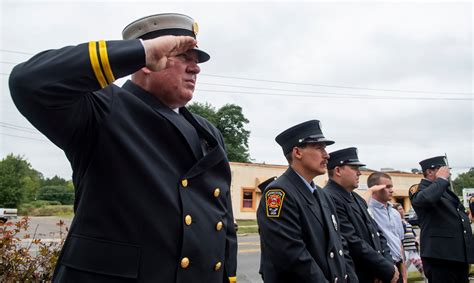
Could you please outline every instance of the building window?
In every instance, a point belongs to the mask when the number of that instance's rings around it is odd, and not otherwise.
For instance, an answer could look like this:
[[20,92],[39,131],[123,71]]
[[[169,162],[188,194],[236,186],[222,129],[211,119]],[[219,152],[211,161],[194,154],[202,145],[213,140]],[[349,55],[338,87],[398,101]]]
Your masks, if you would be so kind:
[[242,194],[241,211],[255,211],[255,189],[242,189]]

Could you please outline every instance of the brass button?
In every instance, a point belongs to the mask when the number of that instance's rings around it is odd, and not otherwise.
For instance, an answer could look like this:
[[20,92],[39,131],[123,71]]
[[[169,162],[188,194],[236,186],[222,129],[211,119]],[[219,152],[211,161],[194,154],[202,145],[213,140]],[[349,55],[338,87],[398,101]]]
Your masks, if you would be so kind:
[[220,269],[222,265],[222,263],[221,262],[217,262],[214,267],[215,272],[216,271]]
[[190,262],[189,263],[189,258],[185,257],[183,259],[182,257],[181,264],[180,262],[182,268],[186,268],[188,267]]
[[217,188],[215,189],[213,194],[215,195],[213,196],[217,198],[220,194],[220,190],[221,189]]
[[183,187],[187,187],[188,185],[188,180],[187,179],[183,179],[181,182],[181,184]]
[[222,221],[219,221],[216,225],[216,230],[219,231],[222,229],[223,225]]
[[329,252],[331,253],[329,254],[330,258],[334,258],[334,253],[333,252]]
[[192,217],[190,215],[186,215],[185,218],[185,224],[187,225],[191,225],[192,221]]

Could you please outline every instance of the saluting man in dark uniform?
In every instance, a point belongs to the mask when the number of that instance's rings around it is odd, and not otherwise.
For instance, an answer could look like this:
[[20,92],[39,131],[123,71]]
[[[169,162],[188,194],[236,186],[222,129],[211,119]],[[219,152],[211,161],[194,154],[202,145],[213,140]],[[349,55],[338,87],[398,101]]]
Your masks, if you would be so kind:
[[339,232],[339,224],[334,205],[330,197],[323,193],[313,182],[313,178],[326,172],[326,167],[328,156],[325,146],[335,143],[324,137],[318,120],[310,120],[287,129],[276,137],[276,141],[282,148],[286,158],[290,165],[287,171],[264,189],[262,198],[257,213],[260,234],[262,255],[260,269],[264,282],[275,283],[279,282],[283,283],[300,282],[310,283],[331,282],[358,282],[353,269],[352,262],[348,254],[343,240]]
[[368,206],[364,199],[356,193],[352,191],[357,188],[359,183],[360,167],[366,165],[359,161],[356,147],[351,147],[332,152],[328,161],[328,170],[329,180],[328,184],[324,187],[324,191],[332,197],[336,206],[341,228],[341,233],[347,242],[350,255],[354,262],[355,268],[359,281],[368,283],[379,282],[397,282],[399,276],[399,272],[392,259],[388,245],[383,233],[375,221],[368,212]]
[[465,283],[469,282],[468,276],[470,263],[474,263],[474,245],[472,232],[469,219],[462,203],[459,199],[449,188],[449,182],[450,172],[444,156],[436,156],[420,162],[424,177],[419,184],[412,186],[409,191],[409,196],[413,207],[418,217],[421,229],[420,240],[421,257],[425,274],[430,283]]
[[[237,249],[229,187],[231,176],[222,136],[218,130],[206,120],[189,112],[184,106],[192,98],[200,63],[209,60],[210,56],[196,47],[197,24],[191,17],[179,14],[159,14],[136,20],[123,30],[123,40],[111,41],[98,41],[46,51],[15,67],[10,76],[10,89],[14,102],[22,114],[55,144],[64,151],[72,166],[75,189],[75,216],[57,264],[53,281],[58,282],[235,282]],[[132,74],[132,79],[120,87],[113,84],[114,80]]]

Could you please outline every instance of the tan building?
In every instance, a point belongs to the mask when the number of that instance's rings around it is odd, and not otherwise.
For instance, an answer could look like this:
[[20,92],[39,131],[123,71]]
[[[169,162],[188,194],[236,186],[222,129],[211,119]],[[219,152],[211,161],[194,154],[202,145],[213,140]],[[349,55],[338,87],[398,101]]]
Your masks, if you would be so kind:
[[[263,193],[258,188],[258,184],[273,176],[279,176],[285,172],[288,166],[286,165],[276,165],[252,163],[245,163],[231,162],[232,182],[231,187],[232,201],[235,219],[256,219],[256,211]],[[392,201],[402,203],[406,211],[410,209],[411,205],[408,196],[408,191],[410,186],[420,182],[422,175],[418,174],[408,173],[396,171],[385,172],[391,176],[394,186],[394,192]],[[368,176],[375,171],[371,170],[363,170],[360,179],[360,188],[354,191],[362,195],[366,194]],[[328,180],[327,174],[316,177],[315,182],[319,187],[324,187]]]

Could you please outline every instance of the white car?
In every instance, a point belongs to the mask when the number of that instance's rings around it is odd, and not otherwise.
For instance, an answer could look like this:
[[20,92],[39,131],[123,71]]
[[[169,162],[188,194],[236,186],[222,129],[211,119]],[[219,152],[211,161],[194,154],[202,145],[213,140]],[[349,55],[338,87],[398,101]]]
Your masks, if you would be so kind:
[[8,221],[9,220],[16,219],[17,217],[17,209],[13,208],[0,208],[0,222],[3,223]]

